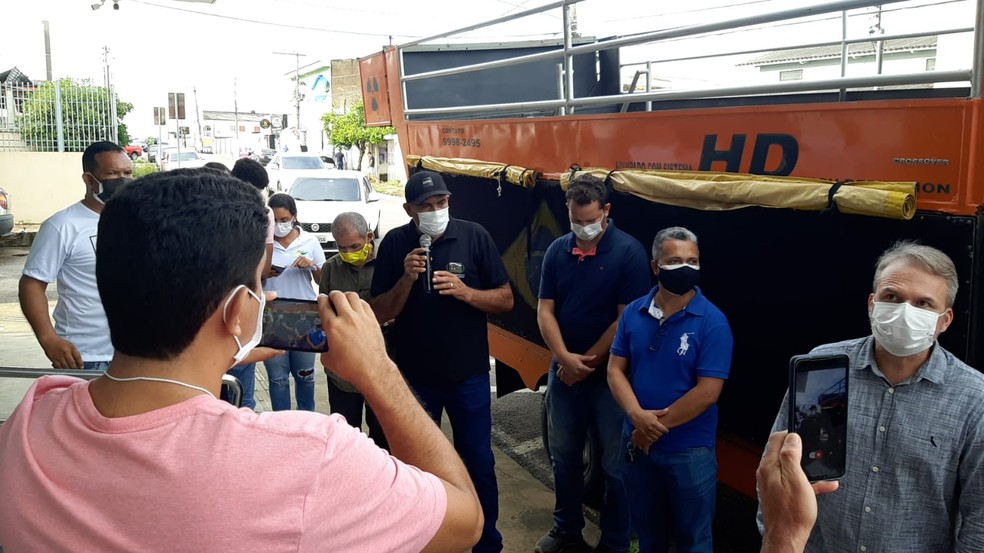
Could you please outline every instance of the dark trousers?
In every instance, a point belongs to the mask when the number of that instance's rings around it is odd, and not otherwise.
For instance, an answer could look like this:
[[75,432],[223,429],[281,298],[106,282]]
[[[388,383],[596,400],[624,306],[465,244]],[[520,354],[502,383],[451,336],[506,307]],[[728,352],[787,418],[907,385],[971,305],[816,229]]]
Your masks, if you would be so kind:
[[[713,553],[712,524],[715,512],[717,483],[717,463],[715,450],[706,446],[664,453],[654,449],[647,456],[638,451],[633,461],[626,463],[624,479],[627,491],[633,525],[638,535],[640,553],[668,553],[670,541],[675,542],[675,551],[679,553]],[[630,437],[624,436],[626,444]]]
[[369,436],[379,447],[389,450],[388,443],[379,422],[371,408],[365,401],[363,396],[357,392],[350,392],[343,390],[328,377],[328,395],[331,414],[341,414],[351,426],[361,429],[363,418],[363,407],[365,411],[365,420],[369,430]]
[[485,524],[481,538],[472,549],[472,553],[499,553],[502,549],[502,536],[496,528],[498,513],[498,489],[496,477],[494,456],[491,446],[491,396],[489,374],[485,373],[457,383],[433,384],[424,384],[411,383],[411,387],[429,415],[439,424],[443,410],[447,412],[452,429],[454,446],[464,463],[476,489],[485,518]]

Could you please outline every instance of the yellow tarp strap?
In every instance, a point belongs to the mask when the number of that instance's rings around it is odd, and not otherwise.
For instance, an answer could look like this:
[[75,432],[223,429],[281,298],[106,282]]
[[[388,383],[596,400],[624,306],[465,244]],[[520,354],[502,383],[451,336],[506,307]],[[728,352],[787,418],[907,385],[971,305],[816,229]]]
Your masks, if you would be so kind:
[[[611,180],[612,188],[653,202],[708,211],[724,211],[754,206],[819,211],[828,210],[831,201],[843,213],[911,220],[916,211],[915,182],[852,182],[839,184],[829,180],[708,172],[672,172],[589,168],[566,172],[561,177],[561,187],[566,190],[572,177],[584,173]],[[497,179],[502,178],[512,184],[532,189],[538,176],[536,171],[518,166],[475,160],[410,155],[406,157],[409,165],[445,174]],[[829,193],[836,186],[832,199]]]
[[[586,173],[602,179],[610,178],[613,189],[654,202],[708,211],[724,211],[754,206],[819,211],[829,208],[831,188],[838,184],[828,180],[704,172],[667,172],[632,170],[613,171],[597,168],[564,173],[561,178],[561,187],[566,190],[572,177]],[[835,191],[832,200],[840,212],[845,213],[908,220],[914,216],[916,208],[915,182],[858,182],[842,183]]]
[[537,175],[533,170],[517,166],[469,159],[457,159],[423,156],[410,155],[406,156],[408,165],[412,167],[421,166],[423,169],[449,175],[457,175],[497,179],[501,177],[507,182],[527,188],[535,186]]

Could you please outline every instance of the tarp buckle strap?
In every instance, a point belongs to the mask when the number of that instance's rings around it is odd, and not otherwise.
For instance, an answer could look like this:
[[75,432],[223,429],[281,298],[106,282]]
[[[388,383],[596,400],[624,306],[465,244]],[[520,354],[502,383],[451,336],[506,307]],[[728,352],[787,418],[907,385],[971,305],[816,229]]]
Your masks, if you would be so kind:
[[610,199],[612,194],[614,190],[612,180],[612,176],[615,171],[616,170],[612,170],[607,173],[604,179],[605,191],[606,197]]
[[576,172],[581,170],[580,166],[576,164],[571,164],[570,169],[569,182],[574,180],[573,179],[575,178]]
[[497,173],[497,179],[498,183],[497,192],[499,199],[502,195],[503,184],[503,180],[506,178],[508,169],[511,166],[507,164]]
[[828,188],[827,201],[827,207],[821,213],[839,213],[836,203],[834,199],[836,194],[844,183],[842,182],[836,182]]

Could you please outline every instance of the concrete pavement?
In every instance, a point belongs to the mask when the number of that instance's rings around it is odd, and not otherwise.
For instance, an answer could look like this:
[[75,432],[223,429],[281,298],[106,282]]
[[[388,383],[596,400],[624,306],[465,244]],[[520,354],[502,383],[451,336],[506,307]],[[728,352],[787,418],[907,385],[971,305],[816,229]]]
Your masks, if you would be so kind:
[[[530,553],[537,541],[552,525],[553,493],[498,448],[494,448],[500,493],[500,515],[498,527],[504,537],[504,553]],[[24,318],[17,303],[0,303],[0,366],[38,368],[50,366],[30,327]],[[22,398],[31,382],[23,379],[0,378],[0,420],[6,419]],[[256,386],[256,398],[259,410],[271,410],[269,399],[269,387],[265,371],[258,364]],[[317,411],[328,413],[327,382],[319,362],[317,371],[316,400]],[[599,535],[597,527],[588,520],[584,538],[590,543],[596,543]],[[446,434],[450,436],[450,428],[446,420],[442,426]]]

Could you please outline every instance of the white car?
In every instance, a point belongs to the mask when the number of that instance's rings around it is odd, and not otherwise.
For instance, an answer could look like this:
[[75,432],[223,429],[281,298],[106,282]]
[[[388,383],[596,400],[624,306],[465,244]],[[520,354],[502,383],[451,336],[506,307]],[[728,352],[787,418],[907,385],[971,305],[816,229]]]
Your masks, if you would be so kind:
[[381,195],[373,190],[367,178],[358,171],[324,170],[296,179],[288,192],[296,201],[298,213],[297,218],[304,230],[316,236],[327,254],[339,251],[331,231],[331,225],[337,215],[343,212],[353,211],[362,214],[375,236],[379,237],[380,207],[378,203]]
[[276,191],[289,191],[298,178],[312,175],[314,171],[323,171],[329,168],[316,153],[285,153],[281,152],[276,154],[266,166],[272,188]]
[[183,149],[179,150],[175,149],[164,150],[161,162],[161,167],[162,171],[166,171],[179,168],[199,168],[204,166],[208,162],[202,156],[192,149]]

